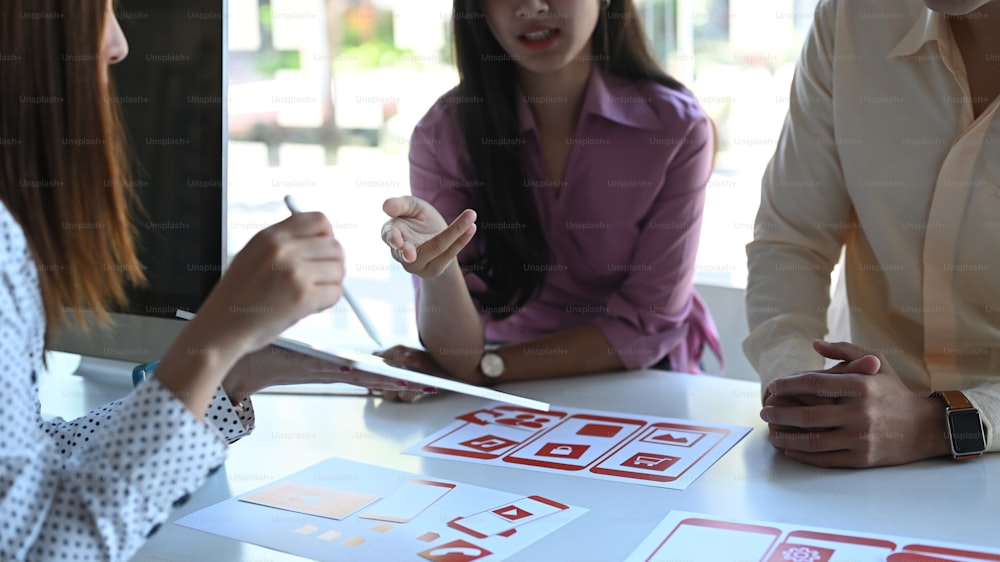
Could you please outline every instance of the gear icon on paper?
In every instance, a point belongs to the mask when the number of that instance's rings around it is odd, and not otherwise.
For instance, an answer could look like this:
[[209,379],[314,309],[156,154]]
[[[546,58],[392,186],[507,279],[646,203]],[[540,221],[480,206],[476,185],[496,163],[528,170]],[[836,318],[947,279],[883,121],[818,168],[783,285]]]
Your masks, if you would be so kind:
[[804,546],[787,548],[782,554],[783,559],[789,562],[818,562],[822,557],[820,552]]

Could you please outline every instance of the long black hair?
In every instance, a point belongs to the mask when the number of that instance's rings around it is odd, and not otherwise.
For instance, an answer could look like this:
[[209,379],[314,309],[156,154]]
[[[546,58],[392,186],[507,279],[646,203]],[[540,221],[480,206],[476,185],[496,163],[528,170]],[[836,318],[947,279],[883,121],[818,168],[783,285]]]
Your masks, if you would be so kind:
[[[517,79],[516,64],[496,40],[488,26],[481,0],[454,0],[452,21],[457,65],[460,77],[459,94],[462,101],[459,113],[467,150],[474,169],[473,205],[482,226],[476,238],[481,238],[484,250],[474,263],[462,264],[466,268],[475,268],[490,289],[476,296],[484,309],[498,319],[509,316],[521,308],[541,287],[549,257],[531,187],[524,174],[516,95]],[[602,2],[602,12],[591,39],[593,61],[611,74],[630,81],[652,81],[678,91],[684,87],[662,70],[651,53],[633,0],[612,0],[606,8]]]

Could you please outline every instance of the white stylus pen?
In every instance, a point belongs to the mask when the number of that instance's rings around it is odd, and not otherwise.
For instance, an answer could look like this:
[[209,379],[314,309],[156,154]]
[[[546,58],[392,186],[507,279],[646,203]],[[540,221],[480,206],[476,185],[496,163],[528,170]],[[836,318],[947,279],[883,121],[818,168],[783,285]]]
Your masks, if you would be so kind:
[[[370,320],[348,290],[345,284],[342,288],[343,295],[349,306],[353,311],[367,333],[381,348],[384,345]],[[285,195],[284,200],[287,207],[292,214],[301,212],[294,198],[290,195]]]

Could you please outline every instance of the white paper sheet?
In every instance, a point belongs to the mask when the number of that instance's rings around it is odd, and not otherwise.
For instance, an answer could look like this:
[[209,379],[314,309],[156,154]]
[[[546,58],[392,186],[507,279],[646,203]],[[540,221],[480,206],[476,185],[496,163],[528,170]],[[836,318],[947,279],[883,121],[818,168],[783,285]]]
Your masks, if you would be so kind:
[[887,562],[981,562],[985,560],[1000,560],[1000,550],[887,535],[860,533],[781,523],[751,521],[739,522],[720,519],[709,515],[672,510],[625,561],[646,562],[683,560],[693,562]]
[[504,559],[589,511],[541,494],[526,496],[398,471],[367,464],[332,458],[237,498],[229,499],[178,519],[177,524],[317,560],[395,561],[428,560],[443,562],[463,562]]

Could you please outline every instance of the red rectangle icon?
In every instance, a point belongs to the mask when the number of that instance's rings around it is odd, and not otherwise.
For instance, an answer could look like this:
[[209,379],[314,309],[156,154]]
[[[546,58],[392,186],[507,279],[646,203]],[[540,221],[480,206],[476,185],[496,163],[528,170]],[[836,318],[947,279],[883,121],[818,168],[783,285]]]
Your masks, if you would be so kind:
[[[901,561],[910,560],[915,561],[934,560],[950,560],[950,557],[969,560],[1000,561],[1000,554],[996,553],[991,553],[925,545],[913,544],[904,546],[902,554],[919,553],[926,558],[920,558],[916,556],[908,559],[901,556],[897,559]],[[947,558],[937,558],[939,557],[949,557]],[[892,562],[896,562],[895,558]]]
[[586,425],[577,431],[577,435],[600,437],[610,438],[616,436],[623,428],[619,425],[612,425],[591,423]]
[[641,431],[647,422],[640,420],[608,417],[586,414],[575,414],[536,436],[502,458],[504,462],[534,466],[556,470],[575,471],[582,470],[597,463]]

